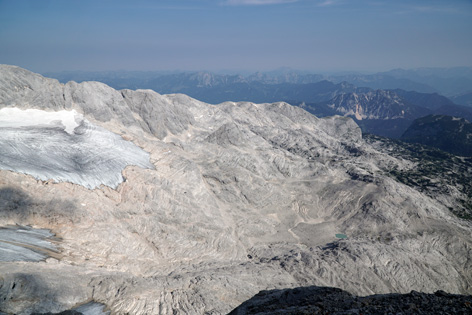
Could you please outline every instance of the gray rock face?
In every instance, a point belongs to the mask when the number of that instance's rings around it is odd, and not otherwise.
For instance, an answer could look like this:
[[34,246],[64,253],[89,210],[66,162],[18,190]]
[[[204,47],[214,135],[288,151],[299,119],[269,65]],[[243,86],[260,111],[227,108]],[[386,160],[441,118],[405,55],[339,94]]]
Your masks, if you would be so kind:
[[186,130],[189,124],[194,123],[194,118],[185,108],[179,105],[186,102],[186,96],[181,95],[177,96],[177,102],[170,98],[163,97],[156,93],[147,90],[130,91],[132,90],[123,90],[121,94],[128,107],[134,112],[138,114],[140,118],[140,126],[146,131],[162,140],[169,132],[173,134],[179,134]]
[[408,119],[413,119],[422,115],[430,114],[427,109],[413,105],[398,95],[395,91],[383,90],[377,90],[364,93],[346,93],[335,96],[331,101],[330,99],[328,106],[341,115],[353,117],[357,120],[370,119],[380,119],[384,120],[405,118]]
[[[390,155],[363,141],[360,129],[352,119],[343,117],[316,118],[303,110],[284,103],[264,104],[226,102],[214,107],[182,95],[160,95],[151,91],[116,91],[99,83],[61,84],[15,67],[0,66],[0,107],[34,108],[54,112],[74,110],[92,124],[117,134],[149,153],[153,168],[127,166],[121,173],[126,180],[113,189],[107,186],[92,189],[84,183],[44,181],[13,171],[0,170],[0,226],[17,223],[50,230],[60,238],[60,256],[40,262],[7,262],[0,264],[0,296],[15,298],[0,299],[0,311],[19,314],[60,312],[91,300],[105,304],[112,314],[227,313],[261,290],[313,285],[334,286],[358,295],[412,291],[472,293],[472,253],[471,224],[452,215],[448,208],[456,204],[455,199],[443,192],[427,195],[394,179],[385,170],[391,168],[402,170],[413,169],[418,161]],[[93,177],[103,180],[108,174],[99,167]],[[338,239],[335,234],[346,234],[348,239]],[[20,148],[23,140],[10,145]],[[20,279],[23,285],[10,288]],[[33,299],[27,298],[29,292],[36,292]],[[116,163],[114,157],[104,165]]]

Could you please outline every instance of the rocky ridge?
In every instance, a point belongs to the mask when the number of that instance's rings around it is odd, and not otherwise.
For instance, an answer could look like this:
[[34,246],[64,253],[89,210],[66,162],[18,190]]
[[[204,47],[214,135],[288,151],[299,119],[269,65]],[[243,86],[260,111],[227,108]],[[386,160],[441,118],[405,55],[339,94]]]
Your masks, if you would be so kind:
[[[361,131],[352,119],[338,116],[320,119],[299,108],[284,103],[262,104],[228,102],[213,106],[180,94],[162,95],[149,90],[115,90],[99,82],[61,83],[13,66],[0,66],[0,107],[32,108],[47,111],[75,110],[92,123],[117,134],[148,152],[153,170],[129,165],[121,173],[126,180],[114,189],[106,186],[93,189],[67,182],[41,181],[31,176],[0,169],[0,226],[19,224],[50,230],[61,240],[57,245],[61,255],[38,262],[5,262],[0,265],[0,311],[18,314],[60,312],[91,300],[105,304],[113,314],[226,313],[261,290],[313,285],[338,287],[353,294],[363,294],[442,290],[452,293],[471,294],[471,222],[457,218],[445,205],[444,200],[455,201],[445,194],[429,196],[386,175],[384,168],[410,169],[416,162],[382,152],[362,139]],[[345,233],[349,238],[342,240],[335,238],[337,233]]]
[[339,114],[352,117],[357,120],[370,119],[380,119],[384,120],[389,119],[397,119],[401,118],[411,119],[418,116],[421,112],[428,113],[426,109],[413,105],[407,102],[394,91],[384,90],[376,90],[363,93],[345,93],[337,96],[330,100],[328,106],[335,110]]
[[443,291],[438,291],[433,294],[427,294],[414,291],[407,294],[390,294],[361,297],[354,296],[340,289],[325,287],[302,287],[291,289],[264,291],[260,292],[231,312],[230,315],[257,314],[331,314],[335,315],[348,314],[439,314],[467,314],[472,312],[472,296],[449,294]]
[[461,156],[472,156],[472,125],[470,122],[463,118],[441,115],[430,115],[415,120],[411,126],[404,133],[401,138],[404,141],[418,143],[435,147],[450,153]]

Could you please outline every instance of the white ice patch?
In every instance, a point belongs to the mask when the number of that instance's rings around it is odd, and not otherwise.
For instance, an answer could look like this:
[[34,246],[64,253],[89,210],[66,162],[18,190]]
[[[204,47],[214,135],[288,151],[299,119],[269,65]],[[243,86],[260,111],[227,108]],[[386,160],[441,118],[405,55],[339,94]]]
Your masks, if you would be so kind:
[[127,165],[134,165],[146,168],[154,168],[149,161],[149,154],[134,144],[105,129],[90,123],[79,114],[74,111],[49,112],[38,110],[21,110],[14,108],[5,108],[0,111],[0,169],[8,170],[31,175],[40,180],[47,180],[51,179],[57,182],[70,182],[94,189],[102,184],[110,187],[115,188],[123,181],[122,172]]
[[56,112],[51,112],[35,109],[22,110],[17,108],[2,108],[0,111],[0,127],[23,127],[47,125],[52,126],[62,126],[65,131],[70,134],[73,134],[74,129],[79,126],[81,121],[83,120],[83,116],[79,114],[74,110],[70,111],[65,110]]
[[15,226],[10,226],[0,227],[0,261],[40,261],[45,259],[49,256],[47,251],[56,251],[56,247],[50,241],[53,235],[49,230],[43,229],[36,229],[26,226],[21,226],[17,225]]

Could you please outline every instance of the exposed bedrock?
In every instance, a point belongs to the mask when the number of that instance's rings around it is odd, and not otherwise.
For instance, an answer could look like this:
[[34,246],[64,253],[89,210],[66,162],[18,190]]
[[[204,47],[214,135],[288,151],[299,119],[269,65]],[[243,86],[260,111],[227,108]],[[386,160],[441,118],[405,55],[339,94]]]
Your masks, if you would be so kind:
[[429,294],[412,291],[407,294],[384,294],[361,297],[354,296],[338,288],[309,286],[291,289],[262,291],[232,311],[229,315],[257,314],[261,315],[266,314],[332,314],[336,315],[349,314],[464,314],[472,312],[472,296],[449,294],[443,291],[438,291],[433,294]]
[[[472,293],[472,228],[470,222],[456,218],[447,207],[457,204],[456,196],[443,193],[428,196],[419,190],[402,184],[388,174],[387,169],[412,170],[418,161],[388,155],[363,140],[359,127],[350,119],[336,116],[320,119],[299,108],[284,103],[264,104],[226,102],[215,106],[203,103],[183,95],[160,95],[152,91],[116,91],[101,83],[59,83],[16,67],[0,66],[0,108],[38,109],[49,112],[76,111],[79,121],[71,134],[67,133],[67,122],[23,127],[8,136],[3,131],[0,137],[16,155],[14,159],[21,167],[0,169],[0,226],[19,224],[36,229],[48,229],[58,239],[57,254],[39,262],[11,261],[0,264],[0,299],[0,311],[17,314],[60,312],[90,301],[102,303],[114,314],[227,313],[262,290],[314,285],[338,287],[352,294],[427,292]],[[24,149],[30,139],[43,149]],[[82,169],[69,161],[91,161]],[[119,182],[110,173],[121,175],[124,180]],[[25,172],[26,168],[35,169],[37,174]],[[0,154],[7,154],[2,143]],[[37,294],[28,299],[31,289]]]

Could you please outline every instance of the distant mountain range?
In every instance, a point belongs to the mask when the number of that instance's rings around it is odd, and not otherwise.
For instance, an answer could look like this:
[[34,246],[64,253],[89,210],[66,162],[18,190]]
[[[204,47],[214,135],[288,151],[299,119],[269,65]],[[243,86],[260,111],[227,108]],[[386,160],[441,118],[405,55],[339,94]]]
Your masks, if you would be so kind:
[[[316,83],[325,80],[335,83],[347,82],[359,87],[367,87],[373,89],[400,89],[428,93],[438,93],[451,98],[463,96],[472,92],[472,67],[457,67],[453,68],[423,68],[407,70],[398,69],[371,74],[361,74],[357,73],[324,75],[324,74],[309,73],[285,68],[268,72],[258,72],[245,76],[237,74],[217,74],[209,72],[143,71],[110,71],[94,72],[74,71],[54,72],[42,73],[47,76],[55,78],[64,83],[71,80],[79,82],[86,81],[101,81],[117,89],[128,88],[132,89],[141,88],[148,88],[165,93],[172,93],[172,90],[179,87],[176,83],[185,83],[185,87],[205,87],[238,83],[252,83],[256,82],[264,84],[281,84],[285,83],[300,84]],[[457,103],[463,105],[468,105],[464,103]]]
[[[352,117],[358,124],[365,133],[371,133],[394,138],[398,138],[414,119],[429,114],[431,111],[427,108],[407,100],[394,91],[386,90],[372,90],[362,93],[346,93],[338,95],[324,105],[333,110],[335,114]],[[313,108],[318,105],[312,105]]]
[[450,97],[472,92],[472,67],[456,67],[452,68],[423,68],[407,70],[401,69],[392,70],[384,73],[383,74],[399,79],[406,79],[428,85],[434,88],[441,94],[445,96]]
[[472,120],[472,110],[466,107],[454,104],[451,100],[436,93],[421,93],[413,91],[407,91],[399,89],[393,90],[371,90],[364,92],[343,93],[338,95],[329,101],[322,104],[313,104],[305,105],[307,110],[318,116],[326,116],[336,114],[352,117],[358,124],[365,133],[370,133],[393,138],[399,138],[411,124],[415,119],[432,114],[454,116]]
[[354,75],[335,76],[328,78],[334,82],[341,82],[345,81],[360,87],[368,87],[374,89],[401,89],[409,91],[416,91],[426,93],[438,93],[439,91],[431,86],[423,83],[413,81],[409,79],[405,78],[397,78],[390,75],[384,74],[363,75],[357,74],[353,74]]
[[458,118],[444,115],[430,115],[415,120],[402,136],[401,140],[412,143],[418,143],[435,147],[447,152],[457,155],[466,156],[472,156],[472,123],[462,118]]
[[466,93],[464,94],[451,97],[451,101],[452,99],[455,103],[463,105],[470,107],[472,107],[472,92],[470,93]]
[[[455,104],[472,105],[472,88],[472,68],[461,67],[448,69],[428,68],[412,70],[399,69],[370,75],[360,74],[332,75],[311,74],[287,69],[263,73],[259,72],[246,76],[235,74],[218,74],[207,72],[129,72],[125,71],[109,72],[64,72],[47,74],[64,83],[71,80],[80,82],[86,80],[96,80],[107,84],[116,89],[151,89],[161,94],[183,93],[202,101],[213,104],[217,104],[227,101],[248,101],[258,103],[266,103],[284,101],[302,108],[319,117],[334,115],[342,115],[354,118],[365,133],[371,133],[398,139],[415,119],[432,114],[450,115],[472,120],[472,108]],[[450,95],[454,101],[442,95]]]
[[116,89],[151,89],[161,94],[183,93],[202,101],[214,104],[230,101],[270,102],[283,101],[323,102],[342,92],[354,92],[357,87],[346,82],[336,83],[323,79],[323,75],[309,74],[299,74],[295,72],[279,73],[275,74],[257,73],[246,77],[239,75],[221,75],[208,72],[178,73],[164,74],[157,72],[148,73],[124,72],[93,72],[87,73],[79,72],[75,75],[71,72],[47,74],[63,83],[73,80],[77,82],[88,81],[100,81]]
[[341,115],[354,117],[357,120],[377,120],[412,119],[416,117],[424,115],[428,112],[426,108],[410,103],[393,91],[387,90],[373,90],[363,93],[344,93],[336,96],[328,102],[328,107],[332,108]]

